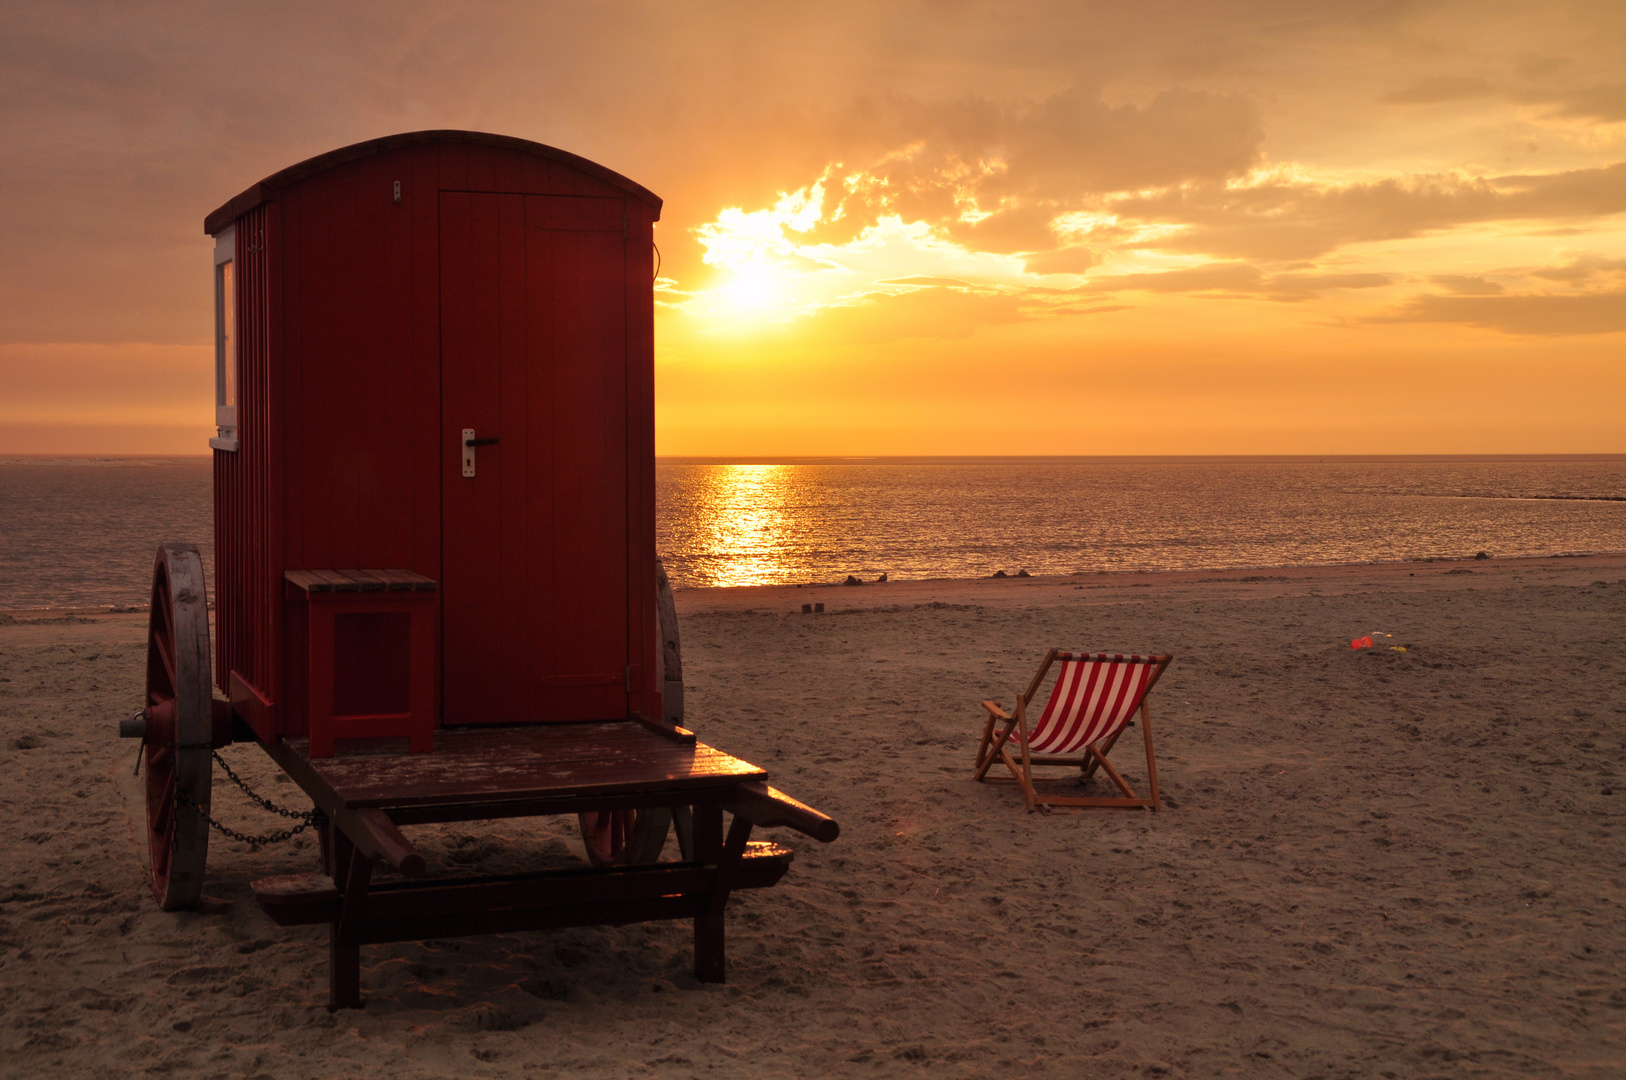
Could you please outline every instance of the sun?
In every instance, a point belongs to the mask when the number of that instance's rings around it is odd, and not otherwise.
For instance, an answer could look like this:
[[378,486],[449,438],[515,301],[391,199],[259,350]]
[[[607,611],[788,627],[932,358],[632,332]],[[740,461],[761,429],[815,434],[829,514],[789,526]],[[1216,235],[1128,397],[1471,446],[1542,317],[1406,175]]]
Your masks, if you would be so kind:
[[739,313],[761,312],[773,307],[783,296],[782,283],[776,280],[780,275],[772,268],[762,263],[750,263],[730,269],[730,278],[717,288],[717,292],[728,307]]

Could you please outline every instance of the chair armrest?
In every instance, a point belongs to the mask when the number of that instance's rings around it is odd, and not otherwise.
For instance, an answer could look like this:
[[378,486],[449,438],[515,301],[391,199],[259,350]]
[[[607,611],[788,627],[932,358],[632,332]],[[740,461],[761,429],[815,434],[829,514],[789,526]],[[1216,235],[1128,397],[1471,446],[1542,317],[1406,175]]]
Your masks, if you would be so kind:
[[998,703],[990,700],[982,700],[981,705],[995,718],[1001,720],[1008,720],[1011,718]]

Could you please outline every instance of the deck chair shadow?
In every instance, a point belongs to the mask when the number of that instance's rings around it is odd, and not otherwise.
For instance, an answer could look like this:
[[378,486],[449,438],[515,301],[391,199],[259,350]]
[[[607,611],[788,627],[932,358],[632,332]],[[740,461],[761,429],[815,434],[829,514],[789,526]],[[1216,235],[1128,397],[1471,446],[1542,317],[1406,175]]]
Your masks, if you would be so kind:
[[[1147,807],[1155,812],[1160,805],[1151,723],[1145,699],[1173,657],[1167,654],[1155,656],[1071,653],[1050,649],[1025,692],[1017,697],[1013,713],[1008,713],[994,700],[981,702],[988,713],[979,748],[974,779],[984,782],[995,763],[1003,764],[1023,791],[1029,813],[1042,806]],[[1037,793],[1032,769],[1055,766],[1079,767],[1085,780],[1100,769],[1122,793],[1121,797],[1063,796]],[[1107,757],[1137,710],[1145,743],[1148,795],[1138,795]],[[1030,724],[1027,711],[1051,667],[1060,664],[1052,693],[1037,721]]]

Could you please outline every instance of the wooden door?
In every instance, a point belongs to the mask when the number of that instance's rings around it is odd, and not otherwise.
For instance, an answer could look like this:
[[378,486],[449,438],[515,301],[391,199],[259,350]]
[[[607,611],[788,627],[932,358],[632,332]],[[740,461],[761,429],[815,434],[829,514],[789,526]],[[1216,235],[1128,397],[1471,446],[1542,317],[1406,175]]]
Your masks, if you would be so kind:
[[[628,711],[629,626],[628,427],[624,208],[620,199],[457,192],[441,193],[442,485],[443,721],[449,724],[621,719]],[[464,476],[463,429],[498,442],[474,448],[474,476]]]

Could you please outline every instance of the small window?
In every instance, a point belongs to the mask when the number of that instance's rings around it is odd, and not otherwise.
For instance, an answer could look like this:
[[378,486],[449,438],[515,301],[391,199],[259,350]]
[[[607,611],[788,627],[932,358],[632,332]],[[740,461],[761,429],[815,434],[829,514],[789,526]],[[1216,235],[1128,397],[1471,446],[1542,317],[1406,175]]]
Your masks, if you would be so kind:
[[210,447],[233,452],[238,449],[237,430],[237,384],[238,380],[236,316],[237,310],[234,265],[235,243],[235,227],[229,227],[216,236],[214,259],[216,416],[217,436],[210,440]]

